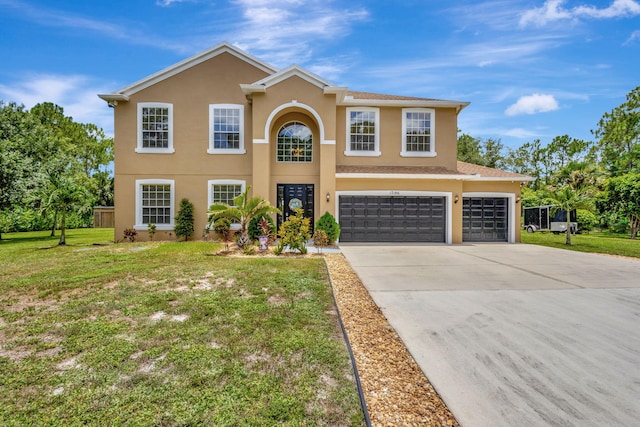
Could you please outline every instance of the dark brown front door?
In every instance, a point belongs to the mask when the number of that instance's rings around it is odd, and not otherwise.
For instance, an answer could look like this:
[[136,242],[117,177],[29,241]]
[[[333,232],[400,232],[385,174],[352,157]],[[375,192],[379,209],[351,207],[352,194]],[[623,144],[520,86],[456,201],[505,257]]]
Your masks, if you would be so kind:
[[277,227],[279,228],[281,223],[289,218],[290,215],[294,215],[297,208],[302,208],[305,217],[310,219],[311,231],[313,231],[314,219],[314,184],[277,184],[278,207],[281,211],[283,215],[278,215],[277,220]]

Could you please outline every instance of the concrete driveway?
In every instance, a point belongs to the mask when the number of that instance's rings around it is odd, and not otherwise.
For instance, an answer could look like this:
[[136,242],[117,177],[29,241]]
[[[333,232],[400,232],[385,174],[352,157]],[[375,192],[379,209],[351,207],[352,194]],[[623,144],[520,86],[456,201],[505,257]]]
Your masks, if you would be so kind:
[[342,251],[426,375],[463,426],[637,426],[640,419],[640,261],[519,244],[467,244],[450,246],[363,246],[341,245]]

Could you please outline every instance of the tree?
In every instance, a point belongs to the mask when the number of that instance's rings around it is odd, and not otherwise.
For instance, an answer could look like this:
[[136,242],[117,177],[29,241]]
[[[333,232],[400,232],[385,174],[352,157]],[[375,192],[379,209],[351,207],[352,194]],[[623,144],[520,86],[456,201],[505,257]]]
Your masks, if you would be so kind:
[[180,203],[177,216],[175,218],[176,221],[175,230],[174,230],[177,237],[184,237],[186,242],[193,233],[194,231],[194,207],[192,203],[187,199],[183,198]]
[[591,209],[592,205],[591,195],[588,189],[582,188],[572,188],[569,184],[558,188],[550,187],[546,193],[546,197],[549,202],[554,205],[551,214],[552,214],[559,209],[561,209],[567,212],[566,219],[566,238],[565,242],[567,245],[571,245],[571,217],[570,212],[577,209]]
[[636,173],[640,171],[640,85],[627,94],[625,102],[608,113],[604,114],[598,124],[598,128],[594,133],[599,140],[604,166],[608,169],[612,176],[617,176],[632,172]]
[[481,141],[479,138],[475,138],[467,134],[463,134],[458,137],[457,154],[458,160],[465,162],[479,165],[483,163],[483,160],[481,152]]
[[630,173],[617,177],[610,178],[607,183],[607,196],[604,203],[605,207],[627,218],[628,218],[631,229],[630,235],[631,239],[636,239],[640,225],[640,173]]
[[251,187],[249,186],[239,195],[233,199],[233,205],[222,203],[215,203],[211,205],[208,212],[209,216],[209,226],[211,227],[217,219],[224,217],[228,218],[233,221],[239,223],[240,227],[240,236],[237,242],[239,247],[243,249],[251,242],[248,232],[248,227],[251,220],[257,216],[264,215],[271,213],[276,213],[280,214],[280,210],[272,206],[268,201],[257,196],[249,198],[248,193]]
[[499,139],[494,139],[490,138],[486,139],[475,138],[467,134],[462,134],[458,139],[458,160],[483,166],[494,168],[498,168],[503,167],[505,160],[503,154],[504,146]]
[[81,211],[87,208],[85,201],[89,197],[84,186],[74,177],[61,174],[62,175],[49,175],[49,185],[47,188],[47,192],[45,201],[45,205],[51,207],[60,214],[61,218],[60,228],[61,232],[60,239],[58,245],[66,245],[66,220],[67,214],[73,210]]
[[[106,166],[113,160],[113,139],[105,137],[101,129],[94,125],[77,123],[70,117],[65,116],[62,107],[49,102],[38,104],[29,110],[18,104],[0,102],[0,213],[9,211],[21,224],[28,223],[27,230],[41,229],[49,224],[54,234],[59,213],[56,204],[48,204],[48,189],[53,189],[50,176],[59,177],[63,175],[87,189],[83,205],[78,211],[83,213],[81,224],[91,224],[91,213],[89,208],[95,204],[113,205],[113,180]],[[41,215],[34,215],[39,211]]]

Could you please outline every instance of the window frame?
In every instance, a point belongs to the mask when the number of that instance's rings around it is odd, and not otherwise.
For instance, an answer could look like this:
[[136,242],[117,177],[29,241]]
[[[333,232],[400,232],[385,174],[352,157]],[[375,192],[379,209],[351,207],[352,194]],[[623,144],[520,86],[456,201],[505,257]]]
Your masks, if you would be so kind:
[[[137,143],[135,151],[137,153],[171,154],[175,152],[173,141],[173,132],[174,128],[173,123],[173,104],[169,103],[155,102],[141,102],[137,104]],[[143,147],[143,108],[168,108],[168,147]]]
[[[429,108],[402,108],[402,147],[400,155],[403,157],[436,157],[435,140],[435,109]],[[429,140],[429,151],[407,151],[407,113],[414,113],[412,112],[429,113],[430,115]]]
[[[209,146],[207,152],[209,154],[245,154],[246,152],[244,140],[244,105],[238,104],[209,104]],[[239,148],[215,148],[214,127],[215,122],[214,117],[214,113],[215,109],[231,109],[239,111]]]
[[141,179],[135,181],[136,190],[135,207],[135,221],[134,230],[148,230],[148,224],[143,223],[143,211],[142,213],[143,205],[143,185],[170,185],[170,224],[155,224],[158,231],[164,231],[173,230],[175,226],[175,181],[166,179]]
[[[346,144],[344,155],[347,156],[354,156],[377,157],[381,156],[380,145],[380,121],[381,123],[380,109],[376,107],[348,107],[346,110]],[[374,150],[370,151],[358,150],[353,150],[351,147],[351,112],[375,112],[374,142]]]
[[[208,211],[210,206],[216,202],[213,199],[213,185],[241,185],[241,193],[246,190],[246,180],[224,179],[216,179],[214,180],[208,180],[207,187],[208,200],[207,211]],[[231,230],[236,231],[240,229],[240,224],[235,222],[231,224]]]
[[[292,120],[283,124],[278,130],[276,134],[276,145],[275,150],[277,163],[300,164],[309,164],[313,163],[314,159],[314,142],[313,131],[309,125],[299,120]],[[305,161],[280,160],[278,152],[279,150],[280,137],[280,133],[283,129],[290,125],[301,125],[307,128],[311,135],[311,147],[310,160]]]

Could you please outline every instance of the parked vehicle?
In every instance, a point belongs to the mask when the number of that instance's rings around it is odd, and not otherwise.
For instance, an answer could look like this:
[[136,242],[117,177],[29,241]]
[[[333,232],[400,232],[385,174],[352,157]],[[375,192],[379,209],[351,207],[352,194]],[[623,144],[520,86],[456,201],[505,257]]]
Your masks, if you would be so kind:
[[[551,205],[543,205],[545,206],[524,207],[524,220],[523,225],[526,231],[530,233],[537,231],[550,231],[557,234],[566,232],[567,222],[567,214],[565,210],[559,209],[554,210],[555,206]],[[570,212],[570,223],[571,231],[574,235],[578,229],[576,209]]]

